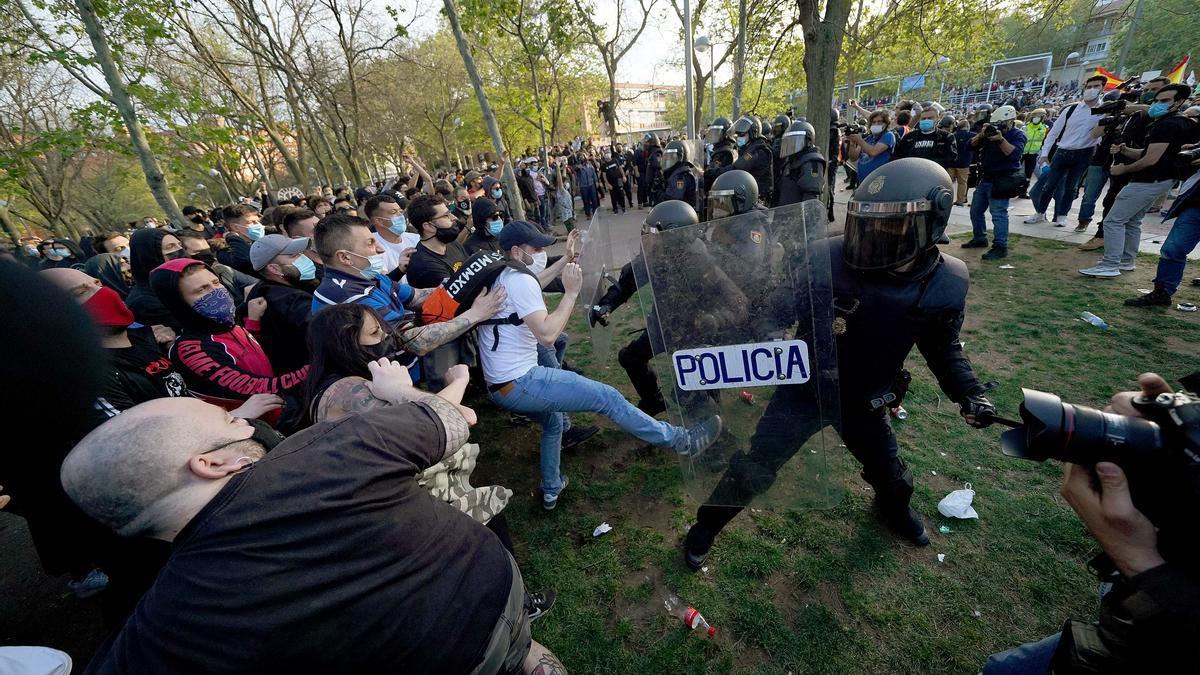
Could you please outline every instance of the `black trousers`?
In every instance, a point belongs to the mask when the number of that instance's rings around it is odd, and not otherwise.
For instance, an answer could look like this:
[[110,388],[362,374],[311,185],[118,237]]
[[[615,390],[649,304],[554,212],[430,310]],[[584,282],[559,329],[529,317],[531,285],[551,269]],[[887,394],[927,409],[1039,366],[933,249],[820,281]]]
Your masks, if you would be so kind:
[[619,184],[612,187],[610,194],[612,208],[614,212],[626,209],[625,193],[623,188]]
[[625,203],[630,206],[634,205],[633,204],[633,195],[631,185],[632,180],[627,176],[623,186],[623,190],[625,195]]
[[630,380],[642,401],[649,401],[662,400],[662,396],[657,379],[649,365],[654,355],[654,351],[647,331],[642,331],[640,335],[619,351],[618,358],[620,365],[625,369]]
[[[793,385],[777,387],[750,441],[750,453],[739,453],[732,458],[728,469],[704,505],[699,508],[697,522],[712,538],[755,497],[771,487],[780,468],[790,460],[812,436],[823,429],[824,422],[815,412],[818,399],[812,386]],[[878,490],[885,489],[905,473],[904,467],[898,457],[898,444],[885,412],[855,411],[843,406],[843,417],[836,427],[847,447],[863,467],[863,477]]]

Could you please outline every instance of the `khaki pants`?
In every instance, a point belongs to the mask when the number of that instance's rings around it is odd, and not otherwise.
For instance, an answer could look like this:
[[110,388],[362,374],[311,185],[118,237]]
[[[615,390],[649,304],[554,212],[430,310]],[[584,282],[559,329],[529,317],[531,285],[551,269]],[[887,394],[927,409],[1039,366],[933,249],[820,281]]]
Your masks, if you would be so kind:
[[519,673],[532,644],[530,621],[525,606],[525,588],[522,576],[514,559],[509,555],[512,572],[512,584],[506,608],[498,620],[480,663],[471,675],[489,675]]
[[965,203],[967,199],[969,172],[969,168],[948,168],[948,172],[953,182],[957,184],[957,196],[955,200],[956,203]]

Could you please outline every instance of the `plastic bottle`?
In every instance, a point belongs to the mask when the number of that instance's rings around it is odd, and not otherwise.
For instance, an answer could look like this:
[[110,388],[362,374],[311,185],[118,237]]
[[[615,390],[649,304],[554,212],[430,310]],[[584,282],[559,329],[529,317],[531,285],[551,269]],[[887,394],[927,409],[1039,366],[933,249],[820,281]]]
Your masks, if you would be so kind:
[[1081,319],[1092,325],[1104,330],[1108,330],[1110,326],[1104,320],[1092,313],[1087,311],[1085,311],[1080,314]]
[[704,630],[709,637],[715,636],[716,629],[708,624],[699,612],[685,603],[672,592],[667,597],[664,604],[668,612],[682,621],[693,630]]

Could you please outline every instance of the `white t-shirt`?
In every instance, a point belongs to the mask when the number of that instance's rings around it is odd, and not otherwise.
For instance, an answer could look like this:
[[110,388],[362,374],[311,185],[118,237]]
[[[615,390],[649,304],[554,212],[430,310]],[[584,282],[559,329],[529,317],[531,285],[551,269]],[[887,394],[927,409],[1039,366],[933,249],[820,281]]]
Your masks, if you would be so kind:
[[[538,363],[538,342],[531,329],[525,324],[518,325],[502,324],[497,326],[485,325],[477,328],[481,360],[485,381],[489,384],[496,384],[515,380],[525,374]],[[547,311],[541,287],[534,277],[510,268],[502,271],[497,282],[506,289],[507,298],[499,312],[492,317],[497,319],[507,317],[514,313],[522,319],[537,311]],[[498,327],[499,334],[499,346],[493,351],[495,331]]]
[[401,241],[398,243],[393,243],[382,237],[379,233],[375,232],[373,236],[383,250],[386,271],[390,272],[396,268],[399,264],[401,254],[406,250],[415,247],[420,241],[420,235],[415,233],[407,232],[401,235]]

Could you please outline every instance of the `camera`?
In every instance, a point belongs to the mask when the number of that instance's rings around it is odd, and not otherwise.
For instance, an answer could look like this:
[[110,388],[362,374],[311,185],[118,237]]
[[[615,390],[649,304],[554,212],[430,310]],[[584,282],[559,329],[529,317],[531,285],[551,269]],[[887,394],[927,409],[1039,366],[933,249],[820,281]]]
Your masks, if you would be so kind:
[[863,135],[868,131],[861,125],[853,123],[844,123],[837,126],[847,135]]
[[1001,133],[997,127],[990,123],[986,123],[981,129],[980,133],[986,138],[991,138],[991,137]]
[[1176,507],[1178,502],[1194,502],[1200,474],[1200,398],[1190,392],[1200,388],[1199,372],[1182,379],[1187,390],[1150,399],[1139,395],[1132,403],[1144,418],[1129,417],[1064,402],[1055,394],[1023,388],[1024,399],[1019,409],[1022,423],[1001,435],[1001,449],[1006,456],[1040,461],[1051,459],[1092,467],[1099,462],[1113,462],[1126,472],[1134,505],[1161,529],[1185,532],[1195,506]]
[[1091,115],[1120,115],[1129,103],[1121,98],[1116,100],[1108,101],[1102,104],[1098,105],[1091,109]]
[[1200,160],[1200,145],[1191,149],[1178,152],[1176,156],[1176,160],[1177,164],[1183,167],[1189,166],[1193,163]]

